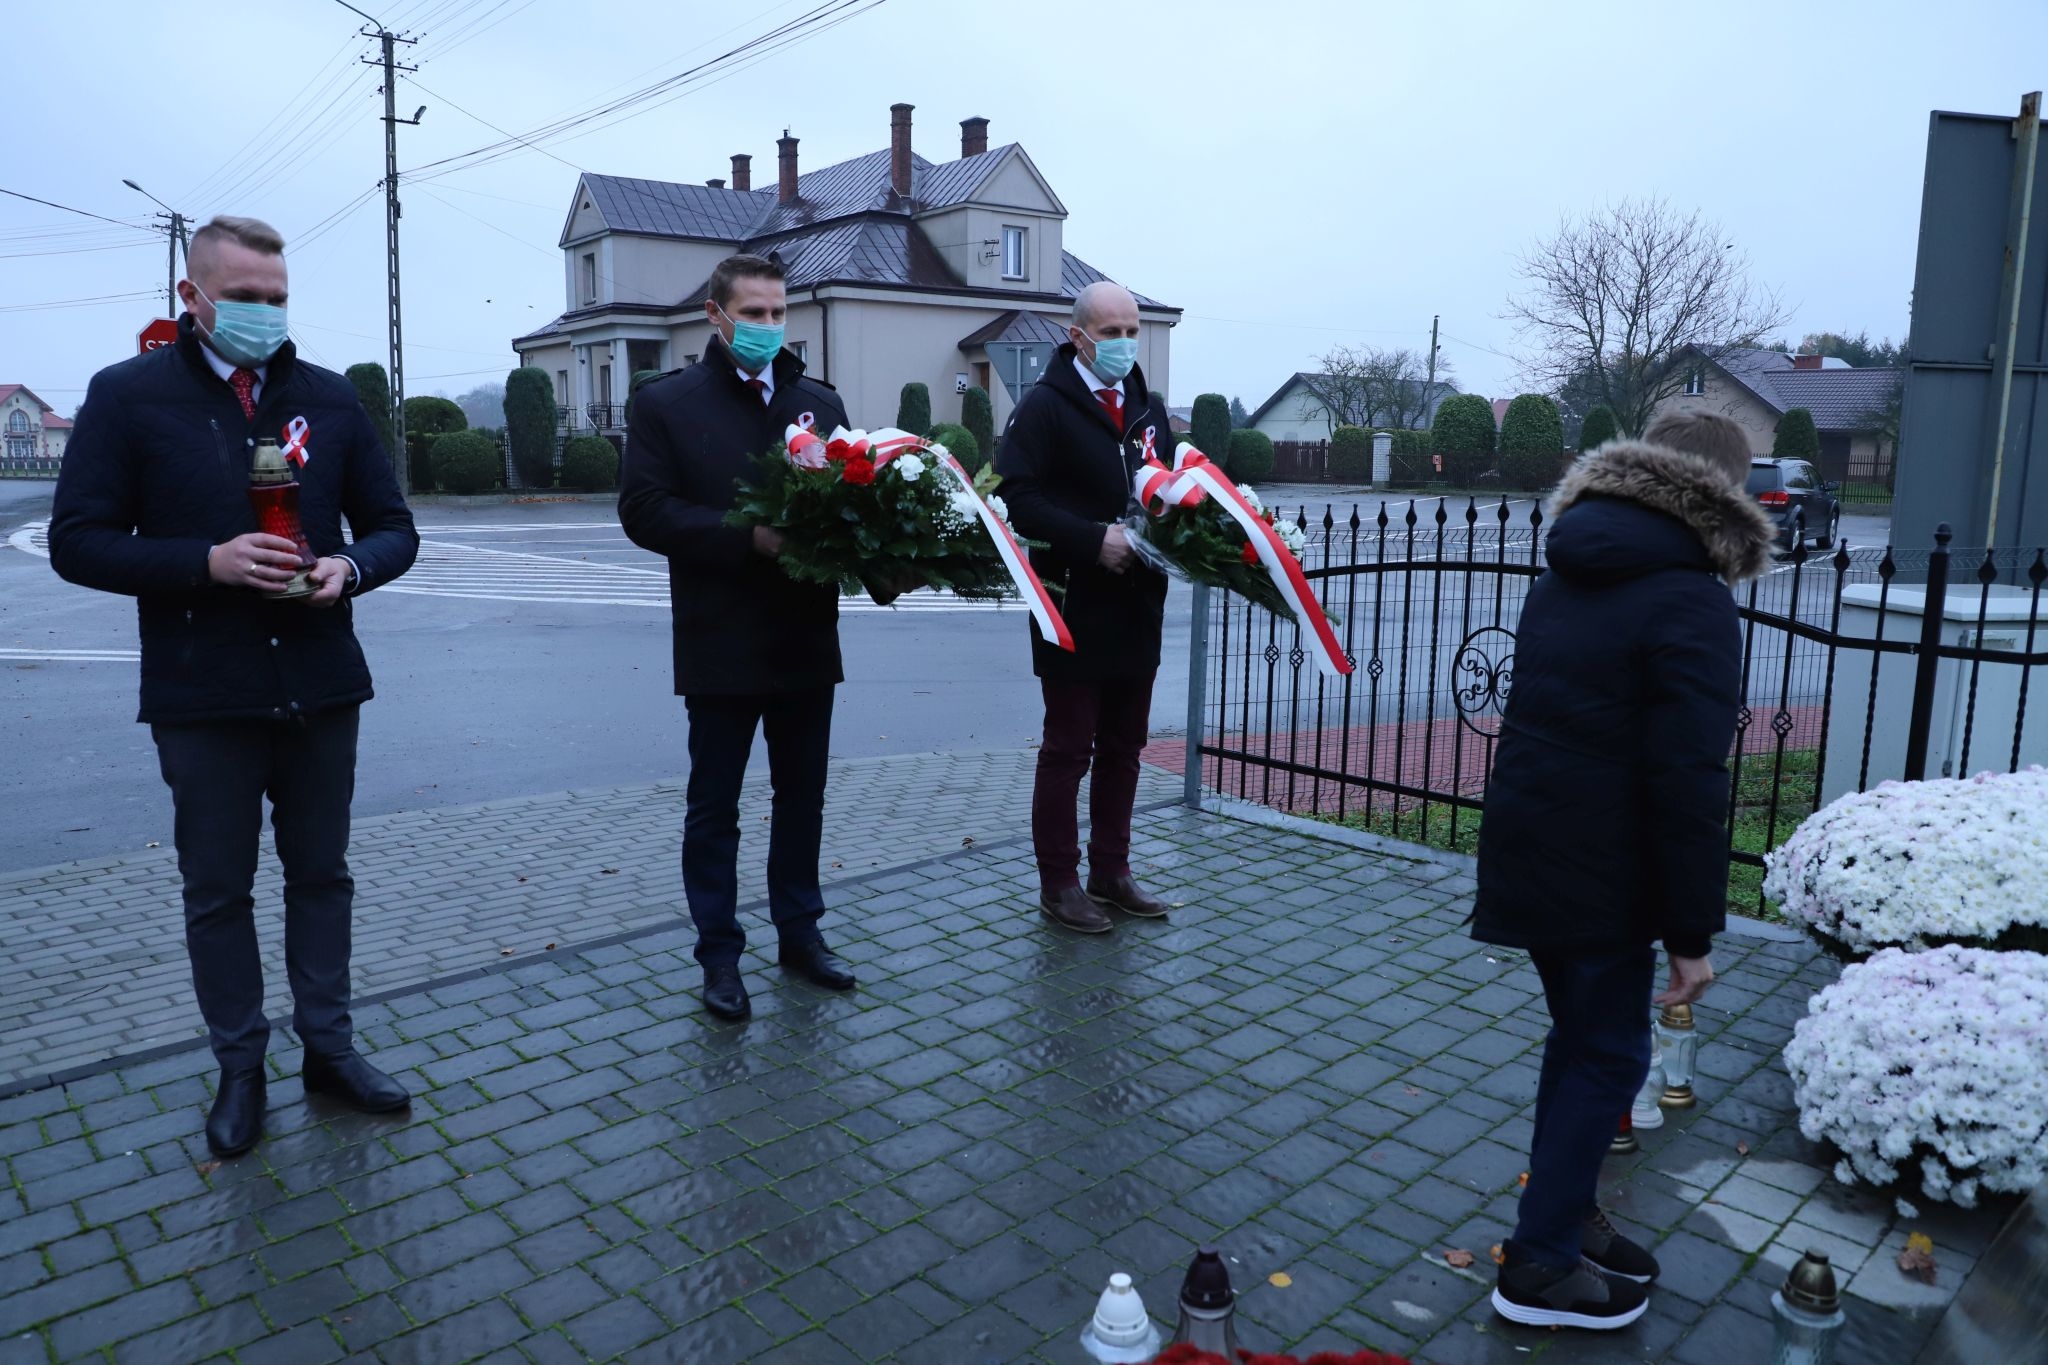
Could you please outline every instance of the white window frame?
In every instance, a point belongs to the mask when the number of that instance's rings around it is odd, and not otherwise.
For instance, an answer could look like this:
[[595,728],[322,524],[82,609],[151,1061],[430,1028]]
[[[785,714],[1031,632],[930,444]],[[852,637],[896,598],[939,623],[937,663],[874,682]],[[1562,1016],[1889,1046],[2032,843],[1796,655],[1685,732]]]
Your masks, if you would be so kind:
[[1009,280],[1027,281],[1029,277],[1028,244],[1028,227],[1005,224],[1001,229],[1002,278]]
[[1686,397],[1704,396],[1704,373],[1703,368],[1695,367],[1688,372],[1686,386],[1684,392]]
[[596,252],[585,252],[581,256],[583,305],[588,306],[598,302],[598,277]]
[[799,362],[807,363],[807,341],[797,340],[788,343],[788,348],[792,352]]

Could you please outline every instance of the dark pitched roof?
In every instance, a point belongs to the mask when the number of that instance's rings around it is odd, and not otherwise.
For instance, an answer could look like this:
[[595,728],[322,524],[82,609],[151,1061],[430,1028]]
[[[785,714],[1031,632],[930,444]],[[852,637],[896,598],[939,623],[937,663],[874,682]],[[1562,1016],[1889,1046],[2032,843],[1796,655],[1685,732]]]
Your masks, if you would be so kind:
[[1744,347],[1730,349],[1714,357],[1694,346],[1688,353],[1709,360],[1772,411],[1781,414],[1793,407],[1805,407],[1811,412],[1817,429],[1825,431],[1868,430],[1870,415],[1882,408],[1893,386],[1903,378],[1900,371],[1887,368],[1855,368],[1831,365],[1817,370],[1798,370],[1791,356],[1776,351]]
[[913,178],[913,197],[921,209],[940,209],[970,201],[984,183],[1004,164],[1014,156],[1024,155],[1017,144],[1007,144],[1001,147],[943,164],[922,166]]
[[[1290,390],[1298,383],[1305,388],[1328,409],[1335,409],[1337,405],[1323,386],[1330,376],[1318,373],[1298,372],[1282,383],[1276,391],[1250,415],[1247,425],[1253,425],[1284,399]],[[1455,386],[1445,381],[1437,381],[1431,391],[1424,415],[1425,423],[1433,418],[1436,407],[1446,398],[1457,392]]]
[[586,174],[582,183],[593,204],[611,230],[628,233],[736,242],[746,236],[774,198],[774,191],[745,191],[631,178]]
[[1010,310],[1000,315],[991,322],[962,338],[958,348],[964,351],[994,343],[1048,343],[1056,346],[1068,340],[1067,329],[1042,313],[1028,310]]
[[[1062,296],[1069,299],[1077,297],[1082,289],[1092,283],[1111,280],[1109,276],[1089,265],[1070,252],[1062,252]],[[1133,289],[1132,295],[1141,308],[1179,310],[1159,302]]]

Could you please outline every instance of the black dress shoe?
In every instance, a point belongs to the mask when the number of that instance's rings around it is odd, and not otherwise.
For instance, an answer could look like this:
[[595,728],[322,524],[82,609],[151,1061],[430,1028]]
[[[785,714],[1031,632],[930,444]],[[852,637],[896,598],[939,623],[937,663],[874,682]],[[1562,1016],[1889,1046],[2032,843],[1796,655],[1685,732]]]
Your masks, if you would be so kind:
[[1171,908],[1168,903],[1141,888],[1131,875],[1127,873],[1119,877],[1098,879],[1091,875],[1086,893],[1090,900],[1117,908],[1130,915],[1149,918],[1166,916]]
[[368,1113],[387,1113],[408,1107],[411,1098],[406,1089],[391,1077],[379,1071],[354,1051],[325,1056],[308,1050],[302,1066],[302,1079],[306,1092],[329,1095],[360,1111]]
[[1078,933],[1093,934],[1110,932],[1114,927],[1113,922],[1078,885],[1065,888],[1056,894],[1040,892],[1041,913],[1054,923]]
[[707,1011],[716,1017],[730,1021],[741,1021],[750,1017],[751,1009],[749,998],[739,968],[735,966],[706,968],[702,1001]]
[[779,946],[778,961],[783,967],[826,989],[847,991],[856,985],[856,978],[850,967],[827,948],[822,938],[814,938],[795,943],[786,943]]
[[250,1150],[260,1140],[266,1103],[265,1071],[260,1066],[249,1069],[223,1072],[206,1126],[206,1136],[209,1148],[216,1156],[224,1159],[238,1156]]

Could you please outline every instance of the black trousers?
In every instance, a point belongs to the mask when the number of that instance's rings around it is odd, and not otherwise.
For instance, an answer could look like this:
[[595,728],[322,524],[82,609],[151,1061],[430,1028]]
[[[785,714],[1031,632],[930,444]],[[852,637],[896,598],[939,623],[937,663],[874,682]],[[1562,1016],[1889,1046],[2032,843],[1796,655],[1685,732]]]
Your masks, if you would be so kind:
[[1580,1227],[1595,1205],[1599,1174],[1609,1146],[1648,1074],[1651,1050],[1650,999],[1654,988],[1655,954],[1649,944],[1578,951],[1535,950],[1530,954],[1541,978],[1552,1022],[1540,1071],[1528,1183],[1521,1197],[1515,1243],[1531,1259],[1561,1268],[1576,1265],[1580,1252]]
[[793,943],[816,937],[824,906],[819,884],[819,864],[834,688],[828,687],[784,694],[686,696],[690,764],[682,852],[682,872],[687,903],[699,936],[694,955],[706,967],[737,964],[747,943],[737,917],[738,802],[757,727],[764,731],[773,793],[767,878],[771,916],[780,940]]
[[331,1054],[351,1048],[350,967],[353,884],[346,862],[360,710],[351,705],[299,721],[248,720],[151,726],[161,770],[174,801],[174,834],[182,879],[187,941],[196,995],[215,1056],[225,1070],[261,1065],[269,1035],[252,895],[265,795],[270,798],[276,847],[284,878],[286,970],[294,1001],[293,1028],[308,1050]]

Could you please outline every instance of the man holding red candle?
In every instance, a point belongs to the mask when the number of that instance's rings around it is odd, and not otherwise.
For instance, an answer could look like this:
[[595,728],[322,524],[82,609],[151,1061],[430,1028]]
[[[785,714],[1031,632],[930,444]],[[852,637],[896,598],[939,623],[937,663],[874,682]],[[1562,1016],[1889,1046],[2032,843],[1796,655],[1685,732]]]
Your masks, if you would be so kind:
[[[284,875],[285,953],[306,1087],[372,1113],[404,1108],[408,1092],[353,1051],[349,970],[353,887],[346,861],[360,703],[372,696],[370,674],[352,628],[351,598],[398,577],[412,565],[419,539],[378,437],[347,379],[298,359],[286,331],[287,275],[280,236],[257,219],[220,217],[200,229],[190,241],[178,342],[102,370],[91,383],[61,470],[49,537],[52,565],[68,581],[137,598],[142,663],[139,721],[149,724],[172,800],[194,990],[222,1073],[206,1128],[209,1147],[223,1158],[247,1151],[262,1135],[268,1034],[252,892],[266,794]],[[304,539],[313,553],[307,596],[282,601],[283,590],[305,566],[296,540],[260,531],[250,493],[252,451],[275,440],[294,467]],[[290,505],[267,491],[270,516]]]

